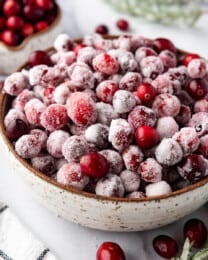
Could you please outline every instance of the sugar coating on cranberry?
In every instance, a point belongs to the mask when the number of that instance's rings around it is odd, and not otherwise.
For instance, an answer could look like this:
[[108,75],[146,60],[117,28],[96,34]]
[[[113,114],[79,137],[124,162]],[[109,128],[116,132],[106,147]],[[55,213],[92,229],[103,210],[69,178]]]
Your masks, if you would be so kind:
[[7,136],[12,139],[16,139],[20,137],[20,136],[28,133],[29,129],[28,123],[24,113],[22,111],[11,108],[5,116],[4,120],[4,124]]
[[68,121],[68,117],[66,108],[62,105],[58,104],[52,104],[48,106],[41,115],[40,118],[40,122],[42,126],[46,129],[50,131],[54,131],[60,129],[65,126]]
[[56,169],[59,170],[63,165],[68,163],[68,161],[64,158],[63,157],[61,158],[56,160],[55,162],[56,166]]
[[136,99],[134,95],[134,94],[129,91],[125,90],[117,90],[113,97],[113,101],[112,101],[115,112],[120,113],[126,113],[131,111],[136,105]]
[[187,68],[186,66],[177,66],[179,67],[171,68],[167,71],[182,83],[180,84],[185,84],[185,83],[189,77],[188,75]]
[[106,150],[101,150],[99,153],[103,155],[106,159],[108,162],[109,167],[108,172],[112,174],[118,174],[122,171],[123,167],[123,161],[121,155],[117,151],[109,149],[104,149]]
[[154,49],[153,49],[149,47],[141,47],[137,49],[135,53],[135,58],[138,63],[140,63],[143,58],[149,56],[157,56],[157,54]]
[[89,46],[83,48],[81,48],[78,53],[77,57],[77,61],[80,61],[85,63],[91,65],[92,63],[93,58],[96,56],[97,52],[93,47]]
[[65,159],[69,162],[79,162],[81,156],[82,156],[87,153],[88,153],[88,144],[86,140],[83,136],[78,136],[74,135],[74,136],[69,137],[64,143],[62,147],[62,152]]
[[137,171],[138,168],[141,162],[143,161],[144,155],[140,148],[138,146],[134,145],[131,145],[124,149],[122,156],[126,169],[132,171]]
[[117,83],[111,80],[104,80],[106,81],[102,81],[96,88],[96,94],[98,98],[102,101],[106,103],[112,103],[113,97],[115,93],[118,89],[119,88]]
[[46,145],[48,137],[47,132],[44,132],[46,131],[40,129],[34,128],[35,129],[31,129],[29,133],[30,135],[34,135],[38,140],[39,142],[40,140],[41,146],[43,149],[46,148]]
[[55,161],[53,157],[49,155],[38,155],[40,156],[33,157],[31,160],[31,165],[36,169],[48,176],[50,177],[51,176],[55,173],[56,169],[56,166]]
[[46,105],[38,99],[36,98],[29,100],[25,105],[24,110],[26,117],[29,123],[33,125],[40,125],[40,118],[42,114],[46,109]]
[[167,182],[162,180],[163,181],[161,181],[154,183],[148,184],[145,188],[145,193],[147,197],[154,196],[158,196],[167,194],[171,192],[171,187]]
[[25,89],[13,100],[12,105],[12,107],[18,110],[23,111],[24,111],[24,107],[27,102],[32,99],[35,98],[35,95],[33,91],[26,89]]
[[120,118],[119,117],[119,115],[115,110],[111,104],[107,104],[103,102],[98,102],[96,103],[97,117],[97,121],[105,125],[110,125],[111,121],[114,119]]
[[208,113],[206,112],[200,112],[193,114],[187,125],[194,128],[198,135],[199,136],[201,136],[208,133]]
[[138,169],[138,172],[140,176],[144,181],[153,183],[158,182],[162,180],[162,167],[156,160],[152,158],[149,158],[147,159],[141,163]]
[[69,127],[70,133],[73,135],[79,135],[77,136],[81,135],[84,135],[85,131],[87,128],[87,126],[79,126],[74,124],[70,124]]
[[136,199],[145,198],[145,193],[140,191],[136,191],[129,193],[125,196],[128,198]]
[[167,116],[162,117],[158,118],[157,122],[156,129],[158,132],[162,140],[164,138],[169,138],[173,136],[179,129],[179,126],[173,117]]
[[67,101],[67,111],[68,115],[73,122],[77,125],[87,125],[85,126],[92,124],[96,121],[97,116],[97,112],[96,108],[95,103],[89,95],[85,93],[81,92],[75,92],[71,94]]
[[20,72],[15,72],[7,77],[4,82],[4,89],[6,93],[12,96],[16,96],[20,94],[23,90],[29,87],[29,83],[28,79],[25,75]]
[[65,141],[69,138],[69,133],[65,132],[67,131],[60,130],[56,130],[51,133],[50,134],[47,140],[47,149],[48,153],[52,155],[52,156],[56,158],[60,158],[63,157],[62,150],[63,145]]
[[55,103],[63,105],[65,105],[70,93],[69,87],[68,86],[68,82],[64,82],[66,83],[63,83],[56,87],[53,93],[53,96]]
[[104,73],[108,75],[111,75],[117,73],[119,69],[119,65],[115,58],[114,58],[110,55],[106,53],[102,53],[95,56],[95,58],[93,60],[93,65],[94,69],[100,72]]
[[42,144],[38,138],[36,138],[36,136],[29,134],[25,135],[23,135],[16,141],[15,146],[15,151],[22,157],[26,159],[35,157],[36,156],[40,153],[42,146]]
[[54,47],[56,51],[65,52],[66,52],[72,49],[74,44],[72,40],[68,35],[63,33],[63,34],[58,35],[55,41],[54,42]]
[[170,116],[175,117],[179,113],[181,104],[179,100],[175,95],[167,94],[161,94],[157,96],[154,101],[153,104],[152,108],[158,116],[162,117],[163,116]]
[[208,134],[203,136],[200,138],[200,143],[199,150],[202,154],[204,157],[208,158]]
[[97,196],[98,195],[110,197],[123,197],[124,195],[125,189],[121,179],[119,176],[111,174],[108,174],[108,175],[100,179],[96,184],[95,192]]
[[122,89],[126,90],[131,91],[131,92],[136,90],[137,86],[141,84],[142,80],[142,78],[140,74],[141,73],[135,72],[129,72],[125,73],[123,77],[121,77],[119,84],[119,88]]
[[164,67],[166,70],[173,67],[176,67],[177,63],[177,59],[175,53],[172,52],[168,50],[164,50],[160,52],[159,55],[159,56],[163,63]]
[[85,137],[87,141],[92,143],[96,146],[101,149],[106,148],[108,145],[108,137],[109,127],[100,123],[96,123],[88,127],[85,131]]
[[189,121],[191,117],[191,111],[190,107],[182,104],[180,108],[180,110],[178,114],[175,118],[179,125],[183,126],[187,124]]
[[203,78],[207,72],[207,63],[202,59],[192,59],[188,64],[187,69],[188,73],[191,78]]
[[155,78],[164,71],[164,66],[162,61],[159,57],[155,56],[147,56],[142,59],[140,63],[140,68],[142,73],[144,77],[152,78],[153,79]]
[[177,141],[179,143],[183,150],[184,154],[189,154],[197,150],[198,146],[199,146],[200,140],[194,128],[190,127],[183,127],[185,128],[181,128],[180,131],[174,134],[173,139]]
[[108,138],[110,143],[111,141],[112,145],[116,150],[121,151],[130,144],[132,137],[132,128],[128,122],[124,119],[120,119],[115,119],[111,122],[109,130],[109,136]]
[[115,38],[114,43],[115,48],[120,49],[124,49],[128,51],[132,50],[131,49],[131,41],[130,37],[125,35],[123,35],[119,36],[116,40]]
[[29,71],[29,81],[30,85],[41,85],[41,80],[43,75],[48,71],[49,67],[46,65],[39,65],[32,67]]
[[204,99],[199,100],[195,102],[194,107],[194,111],[195,113],[200,112],[207,112],[208,114],[208,98],[204,98]]
[[83,190],[86,185],[87,185],[89,181],[89,177],[88,176],[84,176],[81,171],[80,164],[72,162],[65,164],[58,170],[57,175],[57,181],[62,184],[66,186],[71,186],[80,190]]
[[137,191],[140,185],[140,178],[138,173],[133,171],[127,170],[128,169],[124,170],[119,174],[121,175],[119,175],[121,179],[125,189],[125,192],[130,192]]
[[156,116],[155,112],[152,109],[145,106],[143,106],[139,105],[134,108],[133,109],[129,114],[128,117],[128,121],[131,126],[135,129],[139,127],[144,125],[153,127],[155,124],[157,119]]
[[158,162],[161,164],[169,166],[175,165],[177,163],[181,160],[183,156],[183,152],[181,147],[174,139],[170,138],[164,138],[159,144],[156,149],[155,151],[155,155]]

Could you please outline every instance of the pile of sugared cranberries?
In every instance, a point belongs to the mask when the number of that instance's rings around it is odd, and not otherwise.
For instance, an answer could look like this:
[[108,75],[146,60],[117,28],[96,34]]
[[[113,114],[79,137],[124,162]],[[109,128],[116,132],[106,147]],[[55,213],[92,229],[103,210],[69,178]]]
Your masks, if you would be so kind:
[[11,106],[4,119],[4,124],[8,137],[14,145],[17,154],[29,161],[35,168],[66,186],[70,186],[102,196],[136,198],[163,195],[185,186],[190,185],[208,176],[208,72],[206,60],[195,54],[184,54],[178,51],[170,40],[162,38],[150,40],[138,35],[122,36],[113,39],[105,38],[97,34],[86,36],[81,43],[74,42],[67,34],[60,34],[54,42],[54,54],[49,54],[43,51],[35,51],[30,55],[27,67],[7,77],[4,84],[4,91],[14,97]]
[[47,29],[49,25],[53,22],[57,15],[57,6],[54,0],[8,0],[4,1],[0,1],[0,40],[5,44],[9,46],[16,46],[20,44],[24,39],[30,35],[34,34],[35,32],[39,32]]

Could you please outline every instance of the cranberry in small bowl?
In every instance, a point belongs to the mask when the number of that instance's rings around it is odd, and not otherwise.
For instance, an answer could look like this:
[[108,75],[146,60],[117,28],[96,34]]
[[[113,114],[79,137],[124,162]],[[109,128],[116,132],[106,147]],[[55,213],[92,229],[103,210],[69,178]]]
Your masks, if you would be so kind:
[[[89,227],[102,230],[127,231],[136,231],[156,228],[173,222],[194,211],[208,201],[208,161],[206,140],[208,135],[208,114],[207,105],[198,105],[199,100],[198,96],[190,95],[187,85],[192,80],[198,81],[198,89],[203,90],[202,103],[206,104],[207,94],[207,74],[197,69],[205,62],[202,58],[184,66],[179,63],[186,53],[176,48],[171,55],[177,61],[174,66],[167,67],[167,63],[161,57],[160,53],[167,49],[165,44],[161,50],[154,50],[154,40],[146,39],[140,36],[102,36],[97,34],[73,41],[67,34],[60,34],[56,39],[52,48],[47,51],[36,51],[31,54],[27,62],[17,71],[6,78],[0,100],[0,126],[2,143],[16,173],[24,177],[36,195],[47,207],[67,220]],[[128,41],[128,45],[123,45],[122,40]],[[194,63],[197,67],[193,75]],[[152,50],[147,53],[146,48]],[[199,78],[195,79],[196,74]]]

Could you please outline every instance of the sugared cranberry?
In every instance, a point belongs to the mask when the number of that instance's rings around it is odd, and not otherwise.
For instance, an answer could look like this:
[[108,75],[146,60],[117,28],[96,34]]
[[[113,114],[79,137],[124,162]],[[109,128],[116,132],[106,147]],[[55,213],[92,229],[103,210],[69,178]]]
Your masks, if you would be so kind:
[[159,52],[163,51],[164,50],[168,50],[174,53],[176,52],[176,49],[174,45],[169,39],[163,38],[158,38],[154,40],[153,43],[154,48]]
[[106,175],[108,171],[109,165],[108,167],[108,163],[105,157],[102,155],[96,152],[91,152],[81,157],[80,161],[80,165],[82,173],[85,175],[96,178],[100,178]]
[[133,171],[131,171],[126,169],[122,171],[119,176],[120,177],[122,181],[126,192],[132,192],[137,191],[140,185],[140,177],[137,172]]
[[47,52],[39,50],[35,51],[34,51],[29,55],[28,60],[28,62],[31,67],[38,65],[43,64],[50,66],[52,65],[52,63],[50,57],[47,53]]
[[144,155],[143,154],[140,148],[136,145],[130,145],[124,150],[122,155],[123,159],[126,169],[130,170],[131,171],[137,171],[138,168],[140,164],[143,160]]
[[189,239],[193,246],[197,248],[201,247],[205,242],[207,238],[207,229],[204,223],[204,222],[199,219],[191,219],[187,221],[184,226],[184,236]]
[[20,42],[20,37],[15,31],[11,30],[4,30],[1,34],[1,40],[6,44],[10,46],[15,46],[19,44]]
[[96,256],[96,260],[125,260],[125,256],[123,251],[120,246],[116,243],[112,242],[103,242],[105,243],[101,244],[97,251]]
[[141,147],[143,149],[148,149],[154,146],[159,142],[160,138],[159,134],[158,133],[153,127],[147,126],[141,126],[137,128],[135,134],[136,141],[140,148]]
[[95,70],[99,71],[108,75],[111,75],[116,73],[119,69],[119,65],[116,59],[114,58],[110,55],[106,53],[100,53],[102,54],[98,54],[93,60],[93,66]]
[[151,85],[147,83],[144,83],[140,85],[137,89],[136,94],[143,104],[150,104],[154,99],[156,95],[156,90]]
[[107,26],[103,24],[98,25],[95,29],[95,32],[102,35],[108,34],[109,30]]
[[153,183],[158,182],[162,180],[162,167],[156,160],[152,158],[149,158],[147,159],[141,163],[138,169],[138,172],[140,176],[144,181]]
[[20,14],[21,10],[21,7],[19,3],[17,2],[19,1],[11,0],[6,0],[3,6],[3,9],[4,15],[9,16],[7,17]]
[[154,237],[153,243],[153,247],[155,251],[156,251],[159,256],[170,259],[171,258],[176,256],[178,252],[178,247],[177,243],[174,239],[169,236],[165,235],[160,235],[155,238]]
[[7,18],[6,23],[7,28],[13,30],[18,30],[22,28],[20,27],[22,27],[24,23],[23,19],[19,16],[11,16]]
[[34,26],[33,25],[29,23],[25,23],[22,27],[21,29],[21,33],[23,37],[26,37],[32,34],[33,34],[34,30]]
[[117,19],[116,26],[122,31],[128,31],[129,27],[129,24],[127,20],[123,19],[119,19],[118,21]]
[[203,78],[207,73],[207,62],[205,60],[201,59],[192,59],[194,60],[190,61],[187,67],[187,71],[190,77],[194,79],[199,78]]
[[113,97],[115,93],[119,88],[116,82],[109,80],[105,80],[107,81],[103,81],[97,86],[96,90],[96,94],[98,98],[102,101],[106,103],[111,103],[113,99]]
[[83,48],[87,47],[87,45],[83,44],[79,44],[75,46],[73,50],[76,55],[77,56],[80,50]]
[[183,58],[181,62],[183,64],[181,65],[188,66],[189,62],[193,60],[194,59],[198,59],[201,57],[197,54],[193,53],[190,53],[186,54]]
[[145,188],[145,194],[147,197],[154,196],[158,196],[167,194],[171,192],[172,191],[171,187],[166,181],[162,180],[160,181],[146,185]]
[[48,28],[48,22],[46,21],[38,21],[35,25],[35,27],[38,32],[41,31],[42,31]]
[[208,91],[208,82],[203,79],[192,79],[194,80],[190,80],[185,86],[185,89],[191,97],[195,99],[196,100],[202,99],[207,93]]
[[35,0],[35,5],[39,8],[44,10],[48,10],[53,8],[54,4],[54,1],[52,0]]
[[137,49],[135,53],[135,58],[138,63],[140,63],[143,58],[149,56],[157,56],[157,53],[152,48],[148,47],[141,47]]
[[55,174],[56,169],[55,165],[55,161],[53,157],[49,155],[41,155],[36,157],[35,157],[31,159],[31,165],[36,169],[40,171],[46,175],[50,177],[54,172]]
[[[182,126],[187,124],[191,117],[191,111],[190,107],[182,104],[180,108],[180,110],[178,114],[175,118],[178,123]],[[194,111],[197,112],[199,111]]]

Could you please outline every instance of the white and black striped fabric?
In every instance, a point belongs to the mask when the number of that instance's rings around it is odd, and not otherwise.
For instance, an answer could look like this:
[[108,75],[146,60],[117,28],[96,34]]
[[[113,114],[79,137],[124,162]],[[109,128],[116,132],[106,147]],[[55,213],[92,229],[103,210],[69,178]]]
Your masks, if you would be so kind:
[[44,246],[42,242],[38,240],[35,236],[22,225],[18,219],[9,208],[9,207],[0,202],[0,260],[58,260],[51,252],[49,249]]

